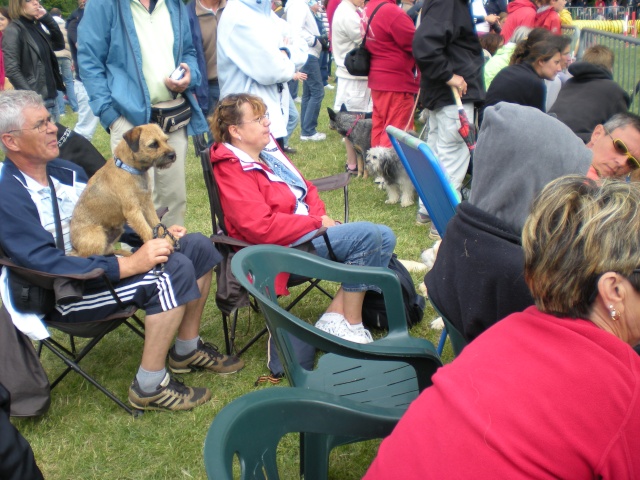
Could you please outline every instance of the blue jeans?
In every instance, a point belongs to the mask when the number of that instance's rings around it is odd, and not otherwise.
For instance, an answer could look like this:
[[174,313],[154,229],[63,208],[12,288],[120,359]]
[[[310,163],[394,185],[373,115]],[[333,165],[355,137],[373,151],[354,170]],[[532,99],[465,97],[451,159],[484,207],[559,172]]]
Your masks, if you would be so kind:
[[208,82],[208,111],[206,112],[206,116],[212,115],[215,108],[220,98],[220,89],[219,85],[218,80],[212,80]]
[[44,105],[47,110],[55,123],[59,121],[60,114],[58,108],[57,102],[57,98],[53,98],[51,99],[45,99],[44,101]]
[[293,97],[290,96],[289,107],[289,114],[287,126],[287,134],[284,140],[284,145],[287,147],[289,139],[299,122],[300,117],[295,105]]
[[320,57],[319,61],[320,67],[323,86],[326,86],[328,83],[328,78],[330,74],[330,52],[323,50]]
[[[396,242],[396,238],[392,230],[388,226],[364,222],[357,222],[336,225],[327,229],[327,234],[329,241],[337,260],[345,264],[365,266],[387,267],[391,258]],[[373,290],[380,293],[380,289],[376,285],[356,284],[342,284],[343,290],[347,292],[360,292],[368,290]],[[329,259],[329,252],[323,236],[311,240],[318,256]]]
[[318,58],[308,54],[308,59],[301,71],[307,74],[307,80],[303,82],[303,90],[301,108],[301,136],[311,136],[315,134],[322,102],[324,95],[324,91]]
[[85,88],[81,81],[76,80],[74,84],[78,105],[78,120],[73,130],[84,137],[88,140],[91,141],[100,119],[94,115],[89,105],[89,98]]
[[298,95],[298,91],[299,81],[297,80],[290,80],[288,83],[287,81],[288,85],[289,91],[293,99],[296,99]]
[[[63,80],[65,85],[68,102],[74,112],[78,112],[78,104],[75,92],[73,74],[71,68],[71,60],[67,58],[57,58]],[[58,90],[58,107],[60,115],[65,114],[65,106],[64,93]]]

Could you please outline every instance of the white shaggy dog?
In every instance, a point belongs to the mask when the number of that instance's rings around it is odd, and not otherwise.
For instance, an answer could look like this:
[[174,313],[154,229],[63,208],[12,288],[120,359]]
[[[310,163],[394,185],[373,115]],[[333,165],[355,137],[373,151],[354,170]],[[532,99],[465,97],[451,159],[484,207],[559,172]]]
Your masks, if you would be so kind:
[[371,176],[374,177],[381,176],[384,180],[384,187],[387,192],[387,199],[385,203],[392,204],[400,203],[403,208],[414,204],[414,194],[415,190],[397,154],[393,148],[379,147],[373,147],[367,152],[366,159],[366,166]]

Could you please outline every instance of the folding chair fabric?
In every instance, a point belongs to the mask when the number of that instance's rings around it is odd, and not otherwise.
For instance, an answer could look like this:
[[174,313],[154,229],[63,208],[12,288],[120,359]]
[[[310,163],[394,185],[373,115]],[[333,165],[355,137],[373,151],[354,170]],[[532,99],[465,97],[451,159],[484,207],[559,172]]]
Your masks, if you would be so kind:
[[[0,251],[0,266],[8,268],[10,272],[16,272],[36,285],[48,289],[54,289],[54,282],[61,279],[82,282],[102,278],[109,288],[116,301],[121,304],[122,310],[103,319],[76,323],[51,322],[44,318],[45,326],[62,331],[69,336],[70,347],[66,347],[51,337],[40,341],[41,345],[46,347],[65,364],[66,368],[51,384],[51,390],[71,371],[78,373],[119,406],[130,414],[137,413],[102,385],[79,366],[79,362],[101,341],[103,337],[124,323],[140,336],[145,338],[141,330],[144,324],[134,315],[138,309],[134,306],[125,307],[121,302],[107,277],[102,269],[95,269],[85,274],[69,275],[60,275],[47,273],[21,267],[15,264]],[[89,338],[89,342],[79,351],[76,351],[75,337]],[[127,321],[131,318],[137,323],[137,327]]]
[[[364,405],[327,393],[296,388],[271,388],[243,395],[224,407],[211,424],[204,445],[204,459],[208,478],[219,480],[232,480],[233,457],[239,455],[242,479],[280,479],[277,468],[277,447],[280,440],[287,433],[299,432],[316,437],[320,442],[338,436],[360,439],[381,438],[390,434],[399,418],[398,414],[383,408]],[[307,467],[304,475],[307,480],[326,478],[322,473],[328,469],[327,460],[320,458],[322,453],[309,448],[300,463],[308,465],[319,460],[323,468],[313,471]]]

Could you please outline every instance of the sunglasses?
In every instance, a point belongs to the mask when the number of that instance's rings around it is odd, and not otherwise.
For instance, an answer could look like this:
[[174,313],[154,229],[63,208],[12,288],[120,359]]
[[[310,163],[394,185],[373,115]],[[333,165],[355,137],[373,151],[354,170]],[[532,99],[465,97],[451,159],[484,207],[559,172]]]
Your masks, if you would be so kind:
[[627,156],[627,164],[630,169],[633,170],[640,168],[640,163],[630,152],[627,146],[622,140],[614,138],[608,130],[605,127],[604,129],[607,134],[611,139],[615,150],[618,154]]

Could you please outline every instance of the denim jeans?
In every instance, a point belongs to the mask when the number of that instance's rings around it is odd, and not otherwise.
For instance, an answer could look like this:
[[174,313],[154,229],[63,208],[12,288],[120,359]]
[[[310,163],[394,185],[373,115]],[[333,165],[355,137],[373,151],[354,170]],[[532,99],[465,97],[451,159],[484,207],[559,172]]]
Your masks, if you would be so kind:
[[94,115],[89,105],[89,98],[85,88],[81,81],[76,80],[74,83],[74,87],[78,104],[78,120],[73,130],[87,139],[87,140],[91,141],[100,119]]
[[212,115],[215,108],[220,98],[220,88],[218,80],[212,80],[208,82],[208,110],[205,116],[209,116]]
[[284,145],[287,146],[292,133],[295,129],[299,122],[300,117],[295,105],[294,99],[290,95],[289,108],[289,114],[287,126],[287,135],[284,139]]
[[[345,264],[365,266],[387,267],[391,258],[396,242],[396,238],[393,232],[389,227],[368,222],[357,222],[336,225],[327,229],[327,234],[329,241],[337,260]],[[381,291],[376,285],[356,284],[342,284],[343,290],[347,292],[359,292],[368,290]],[[317,255],[329,259],[329,253],[324,237],[319,237],[312,240],[313,245],[316,250]]]
[[54,122],[58,122],[59,120],[60,114],[58,108],[57,102],[57,98],[54,98],[50,99],[45,99],[44,101],[44,105],[51,117]]
[[328,78],[330,75],[330,63],[331,55],[329,51],[322,50],[319,61],[323,86],[326,86],[328,83]]
[[297,80],[289,80],[291,81],[287,82],[290,94],[294,100],[298,97],[298,93],[299,81]]
[[[58,62],[61,74],[65,85],[68,102],[74,112],[78,112],[78,104],[74,88],[74,83],[73,74],[71,68],[71,60],[67,58],[58,58]],[[64,93],[58,90],[58,107],[60,115],[65,114],[65,106]]]
[[312,55],[308,55],[308,59],[301,71],[307,74],[307,80],[303,82],[303,90],[301,108],[301,136],[311,136],[315,134],[324,93],[319,63],[319,59]]

